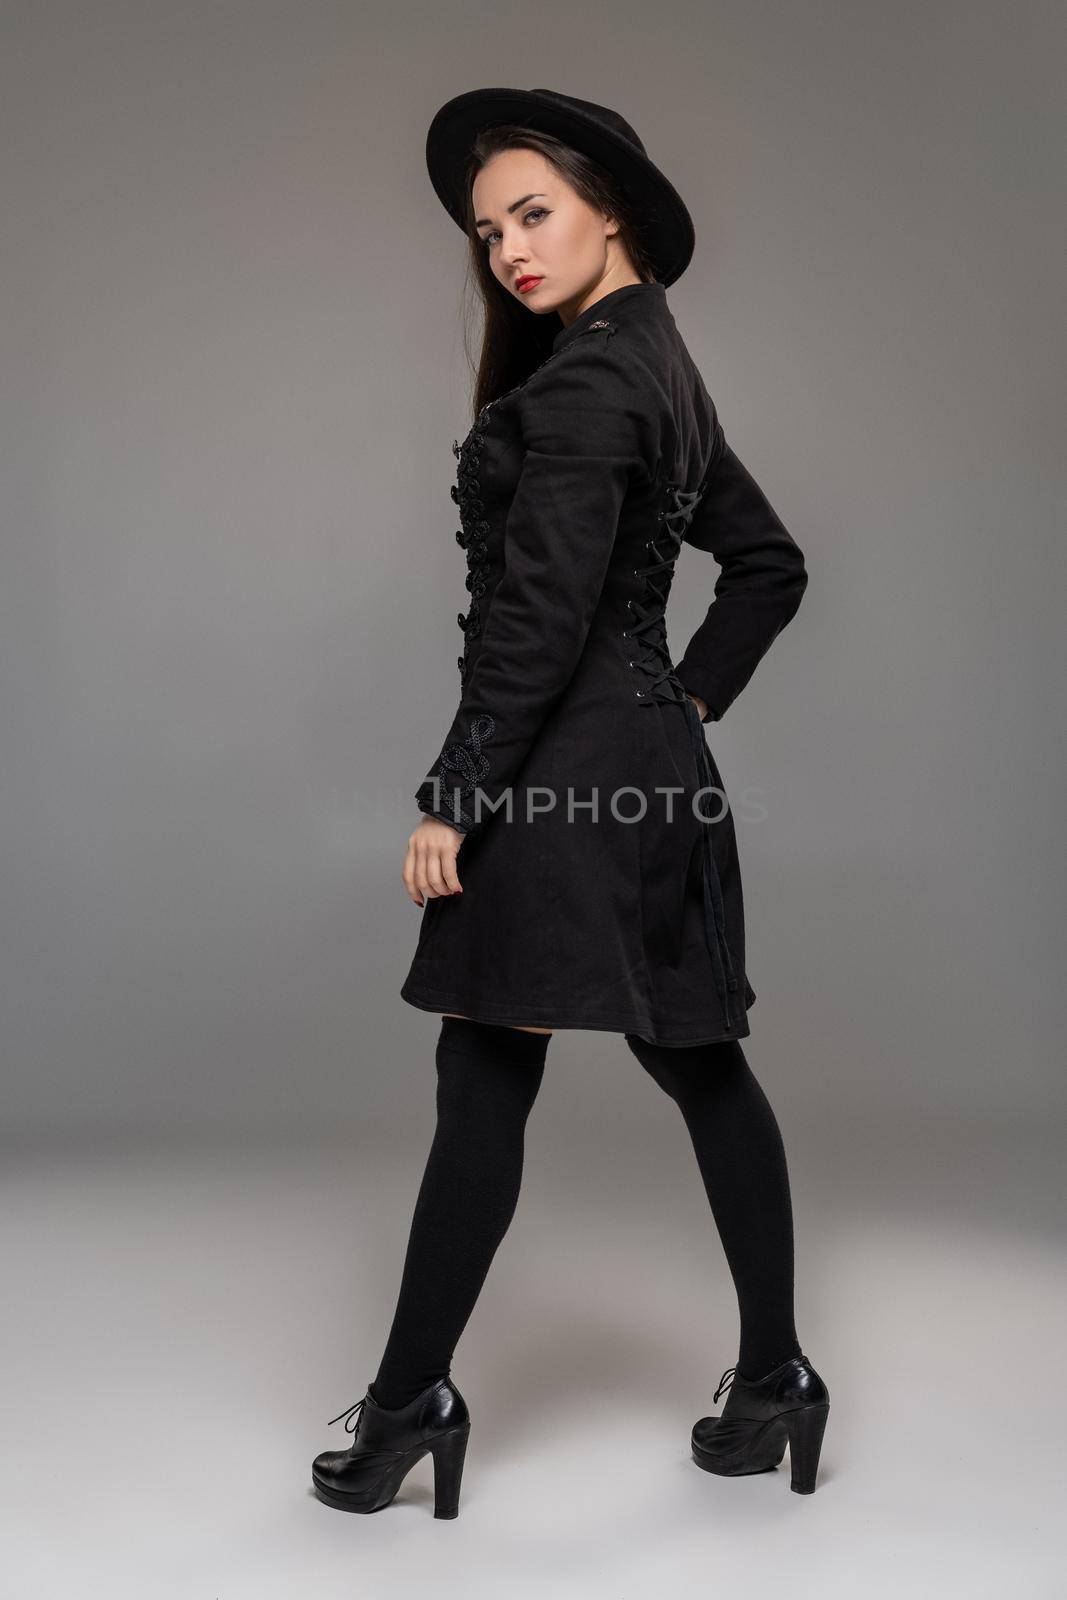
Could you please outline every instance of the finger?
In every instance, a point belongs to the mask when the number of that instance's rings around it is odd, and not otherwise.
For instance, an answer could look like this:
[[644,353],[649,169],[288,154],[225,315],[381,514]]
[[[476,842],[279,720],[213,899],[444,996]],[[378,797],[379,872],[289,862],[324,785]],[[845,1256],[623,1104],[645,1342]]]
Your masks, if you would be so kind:
[[432,898],[439,898],[443,890],[434,887],[434,878],[437,874],[434,864],[435,855],[425,846],[416,849],[415,882],[417,889],[425,896]]
[[409,897],[416,905],[422,906],[424,902],[416,887],[414,875],[414,850],[409,842],[402,869],[402,878]]
[[452,893],[446,883],[442,867],[442,859],[439,850],[433,850],[429,855],[427,863],[427,881],[430,889],[437,897]]
[[456,860],[456,855],[443,852],[440,859],[442,874],[446,885],[451,893],[462,893],[462,887],[458,875]]

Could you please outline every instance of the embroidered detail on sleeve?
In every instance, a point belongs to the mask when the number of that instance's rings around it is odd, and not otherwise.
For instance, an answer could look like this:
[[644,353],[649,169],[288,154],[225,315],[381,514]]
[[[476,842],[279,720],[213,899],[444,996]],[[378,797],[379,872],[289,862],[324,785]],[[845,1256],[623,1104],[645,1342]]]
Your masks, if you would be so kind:
[[456,743],[446,746],[439,761],[442,766],[460,774],[464,780],[461,792],[464,797],[472,792],[477,782],[489,773],[489,761],[482,753],[482,745],[492,737],[495,730],[495,722],[491,715],[484,714],[471,720],[467,738],[462,744]]
[[432,773],[420,787],[417,796],[419,808],[446,821],[469,829],[475,826],[475,817],[462,802],[472,793],[479,781],[488,775],[491,765],[481,749],[494,735],[496,724],[492,715],[482,714],[469,721],[468,737],[461,743],[456,742],[445,746],[436,764],[439,769],[457,773],[463,782],[457,787],[444,782],[438,773],[436,784]]

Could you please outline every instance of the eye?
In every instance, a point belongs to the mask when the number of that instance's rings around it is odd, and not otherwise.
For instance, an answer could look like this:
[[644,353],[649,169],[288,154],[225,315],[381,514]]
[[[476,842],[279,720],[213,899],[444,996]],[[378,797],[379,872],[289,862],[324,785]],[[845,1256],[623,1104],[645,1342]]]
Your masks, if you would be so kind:
[[[523,221],[527,222],[533,217],[541,217],[549,214],[546,208],[538,207],[532,207],[523,216]],[[496,235],[496,230],[490,230],[487,234],[481,237],[483,244],[489,245]]]

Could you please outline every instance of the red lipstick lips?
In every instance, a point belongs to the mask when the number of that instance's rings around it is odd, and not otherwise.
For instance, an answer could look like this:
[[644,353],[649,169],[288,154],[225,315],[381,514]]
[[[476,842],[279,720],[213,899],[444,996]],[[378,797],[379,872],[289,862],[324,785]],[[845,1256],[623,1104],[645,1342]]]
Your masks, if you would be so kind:
[[516,289],[521,293],[527,292],[543,280],[541,275],[524,275],[516,281]]

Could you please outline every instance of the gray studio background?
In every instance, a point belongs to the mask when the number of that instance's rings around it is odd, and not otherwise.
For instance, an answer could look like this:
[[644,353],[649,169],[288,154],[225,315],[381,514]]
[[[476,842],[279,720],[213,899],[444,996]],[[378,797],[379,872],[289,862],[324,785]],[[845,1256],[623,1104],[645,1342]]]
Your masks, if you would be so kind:
[[[17,1600],[54,1594],[70,1578],[110,1595],[272,1596],[389,1592],[612,1596],[709,1578],[815,1596],[1062,1594],[1053,1492],[1058,1431],[1043,1376],[1065,1308],[1057,1173],[1063,1135],[1063,683],[1062,12],[1050,5],[717,3],[380,6],[328,3],[57,4],[2,4],[3,324],[0,847],[7,1414],[5,1571]],[[667,298],[737,449],[803,548],[811,577],[804,603],[722,723],[707,730],[737,814],[755,1002],[746,1054],[779,1114],[794,1183],[798,1331],[834,1396],[817,1494],[791,1496],[786,1471],[748,1480],[711,1479],[688,1460],[688,1432],[737,1350],[736,1303],[681,1119],[615,1034],[557,1033],[529,1129],[523,1196],[452,1368],[474,1417],[459,1522],[433,1521],[428,1457],[382,1517],[340,1517],[309,1497],[310,1456],[346,1439],[324,1425],[372,1379],[392,1314],[412,1207],[433,1128],[437,1021],[398,998],[420,919],[399,877],[417,787],[453,717],[464,564],[454,539],[452,440],[469,426],[461,236],[432,194],[422,156],[429,117],[452,93],[507,83],[553,87],[620,108],[691,205],[698,252]],[[686,549],[667,617],[676,660],[709,602],[718,568]]]

